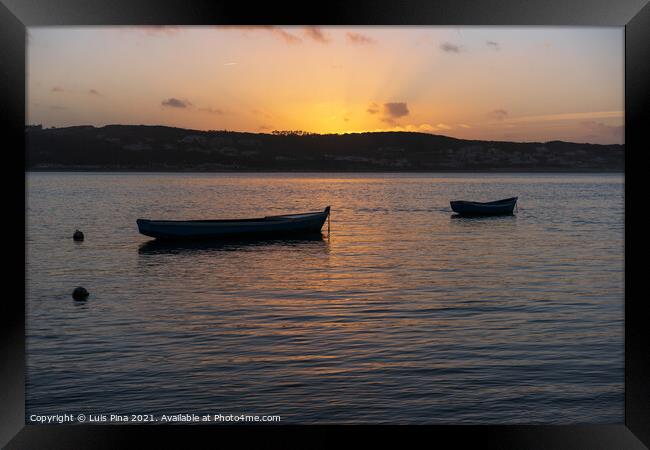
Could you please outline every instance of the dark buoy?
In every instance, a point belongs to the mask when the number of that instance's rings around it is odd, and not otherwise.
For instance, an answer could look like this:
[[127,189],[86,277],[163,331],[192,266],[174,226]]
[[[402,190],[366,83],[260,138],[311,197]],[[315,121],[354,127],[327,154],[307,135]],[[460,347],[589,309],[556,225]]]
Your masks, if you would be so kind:
[[73,236],[73,240],[78,241],[83,241],[84,239],[84,233],[77,229],[74,233]]
[[73,299],[79,301],[84,301],[88,298],[89,294],[89,292],[83,287],[76,287],[73,292],[72,295]]

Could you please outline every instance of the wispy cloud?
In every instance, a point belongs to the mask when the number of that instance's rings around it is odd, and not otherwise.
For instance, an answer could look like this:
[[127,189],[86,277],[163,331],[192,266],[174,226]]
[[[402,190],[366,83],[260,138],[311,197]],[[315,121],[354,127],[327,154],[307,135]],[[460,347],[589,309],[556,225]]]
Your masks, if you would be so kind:
[[251,26],[241,25],[227,25],[217,27],[222,30],[250,32],[260,32],[267,33],[276,38],[288,44],[296,44],[302,42],[301,38],[283,29],[276,26],[266,25],[255,25]]
[[175,98],[169,98],[162,101],[161,105],[165,107],[180,108],[187,108],[193,105],[187,100],[182,100]]
[[300,38],[284,30],[276,27],[269,27],[269,31],[275,36],[279,38],[285,42],[291,44],[302,42]]
[[432,125],[427,123],[420,124],[409,124],[399,125],[395,124],[388,128],[378,128],[373,131],[384,132],[390,131],[405,132],[436,133],[443,132],[451,128],[446,128],[445,124]]
[[50,89],[50,92],[55,93],[78,94],[82,94],[94,96],[103,96],[98,90],[93,88],[89,89],[70,89],[59,86],[55,86]]
[[220,108],[214,108],[210,106],[201,106],[195,105],[186,99],[181,99],[172,97],[162,101],[161,104],[163,107],[174,108],[178,109],[211,114],[218,115],[224,115],[225,111]]
[[599,111],[597,112],[562,113],[558,114],[543,115],[533,116],[526,116],[509,119],[507,121],[513,123],[526,122],[564,121],[567,120],[587,120],[611,118],[624,118],[624,111]]
[[372,44],[376,43],[376,40],[366,35],[360,33],[352,32],[347,32],[346,37],[347,41],[353,44],[360,45],[365,45]]
[[379,113],[380,109],[380,107],[377,103],[373,102],[374,103],[371,103],[367,110],[368,113],[371,114],[375,114]]
[[624,131],[624,126],[622,125],[615,126],[607,125],[601,122],[591,121],[584,121],[579,124],[595,133],[602,135],[609,135],[617,137],[622,138]]
[[457,53],[461,52],[462,46],[455,44],[454,44],[447,42],[442,42],[444,43],[440,44],[440,49],[445,52],[448,53]]
[[237,62],[228,62],[223,64],[225,66],[230,66],[237,65]]
[[303,29],[303,34],[308,38],[314,41],[321,43],[328,43],[331,41],[331,37],[320,28],[316,27],[307,27]]

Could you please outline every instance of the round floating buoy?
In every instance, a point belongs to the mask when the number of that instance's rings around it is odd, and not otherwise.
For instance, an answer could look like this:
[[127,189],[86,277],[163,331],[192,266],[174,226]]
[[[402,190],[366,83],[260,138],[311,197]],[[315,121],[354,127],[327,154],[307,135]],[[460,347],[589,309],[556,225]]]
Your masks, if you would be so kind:
[[88,298],[89,294],[89,292],[83,287],[76,287],[73,292],[72,295],[73,299],[79,301],[84,301]]
[[83,241],[84,239],[84,233],[77,229],[74,233],[73,235],[73,239],[76,241]]

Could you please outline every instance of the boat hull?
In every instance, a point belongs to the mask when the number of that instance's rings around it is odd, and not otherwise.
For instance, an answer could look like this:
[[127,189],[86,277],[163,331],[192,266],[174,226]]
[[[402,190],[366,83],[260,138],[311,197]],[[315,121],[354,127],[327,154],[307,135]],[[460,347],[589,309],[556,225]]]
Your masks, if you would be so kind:
[[322,212],[279,216],[271,216],[258,219],[222,220],[197,220],[183,221],[138,219],[136,223],[141,234],[158,239],[172,240],[181,239],[204,239],[264,237],[277,236],[286,236],[319,233],[329,214],[329,207]]
[[517,201],[517,197],[485,203],[465,201],[451,201],[450,204],[453,211],[461,215],[468,216],[482,216],[505,215],[512,215]]

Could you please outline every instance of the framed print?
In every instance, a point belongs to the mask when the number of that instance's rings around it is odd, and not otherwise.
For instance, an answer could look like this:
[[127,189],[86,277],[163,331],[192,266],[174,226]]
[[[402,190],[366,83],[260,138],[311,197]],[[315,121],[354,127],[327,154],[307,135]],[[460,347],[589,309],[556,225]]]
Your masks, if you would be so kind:
[[270,4],[253,7],[225,2],[2,1],[0,30],[2,118],[10,161],[10,181],[24,189],[8,189],[7,234],[14,245],[8,280],[16,290],[3,305],[3,411],[0,441],[7,448],[115,448],[141,438],[176,446],[201,437],[266,442],[298,436],[330,446],[354,433],[385,440],[401,434],[497,448],[646,448],[650,445],[646,311],[642,297],[631,291],[631,173],[640,171],[630,161],[647,148],[650,7],[643,1],[481,2],[331,3],[319,10]]

